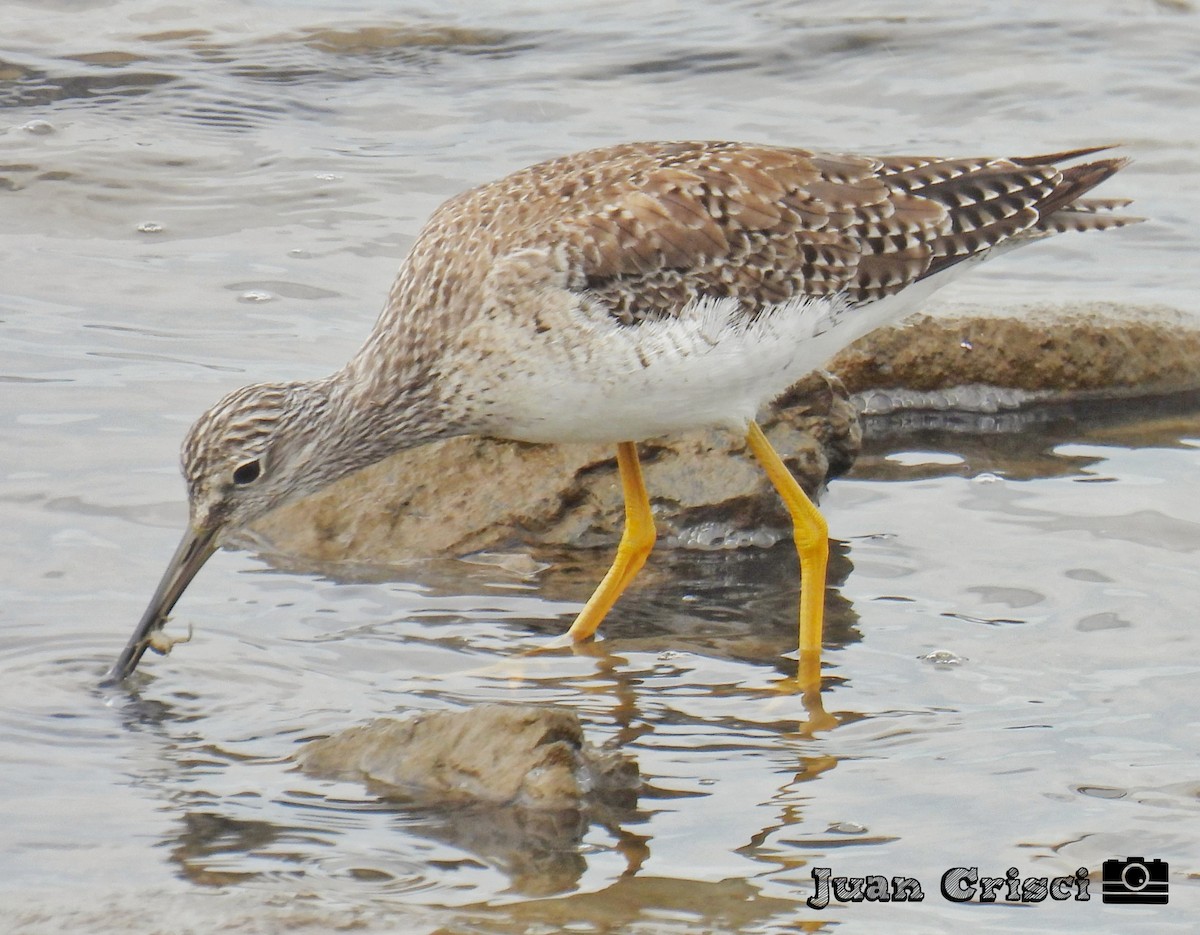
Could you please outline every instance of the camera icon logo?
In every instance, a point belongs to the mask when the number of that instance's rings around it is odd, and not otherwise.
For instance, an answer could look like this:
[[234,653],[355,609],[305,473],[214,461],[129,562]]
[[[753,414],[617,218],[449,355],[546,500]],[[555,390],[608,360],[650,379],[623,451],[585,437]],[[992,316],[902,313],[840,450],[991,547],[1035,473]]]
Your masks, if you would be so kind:
[[1168,864],[1160,859],[1147,860],[1142,857],[1130,857],[1124,860],[1115,858],[1104,861],[1102,867],[1102,902],[1122,904],[1166,904],[1168,900]]

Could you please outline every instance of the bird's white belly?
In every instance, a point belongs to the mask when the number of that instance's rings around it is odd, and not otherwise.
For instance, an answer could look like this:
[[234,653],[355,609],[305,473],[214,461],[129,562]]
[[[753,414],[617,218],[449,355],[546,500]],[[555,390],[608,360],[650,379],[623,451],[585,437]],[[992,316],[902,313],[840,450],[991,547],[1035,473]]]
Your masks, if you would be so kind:
[[770,398],[789,383],[777,372],[714,373],[699,360],[691,364],[681,360],[669,368],[646,367],[617,373],[564,374],[564,379],[552,387],[531,385],[520,401],[520,414],[511,420],[505,436],[532,442],[613,442],[643,439],[715,425],[742,426],[755,415],[764,398]]
[[799,299],[767,310],[748,320],[732,300],[707,300],[689,307],[676,318],[625,326],[610,320],[582,319],[569,334],[548,334],[524,350],[507,371],[502,384],[488,394],[493,401],[484,430],[487,434],[530,442],[613,442],[638,440],[711,426],[725,426],[739,430],[767,403],[861,335],[907,311],[919,298],[909,289],[902,304],[896,297],[849,310],[840,299]]

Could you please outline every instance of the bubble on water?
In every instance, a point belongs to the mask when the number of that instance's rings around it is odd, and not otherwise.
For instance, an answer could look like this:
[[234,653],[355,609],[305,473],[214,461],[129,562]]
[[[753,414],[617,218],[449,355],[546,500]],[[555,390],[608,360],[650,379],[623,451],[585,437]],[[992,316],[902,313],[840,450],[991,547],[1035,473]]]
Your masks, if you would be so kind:
[[846,834],[865,834],[868,830],[866,826],[854,822],[846,821],[838,821],[829,825],[828,830],[831,833]]
[[1119,799],[1124,798],[1129,795],[1129,791],[1125,788],[1096,785],[1079,785],[1075,787],[1075,791],[1081,794],[1096,798],[1105,799]]
[[497,568],[515,576],[528,579],[533,578],[552,566],[548,563],[537,561],[531,556],[523,552],[485,551],[468,554],[462,557],[464,563]]
[[992,414],[1015,411],[1028,402],[1044,397],[1045,393],[978,384],[970,384],[928,391],[897,388],[884,390],[874,390],[854,395],[853,402],[862,415],[886,415],[905,410],[933,413],[960,413]]
[[138,232],[153,234],[162,232],[164,230],[164,226],[160,223],[151,221],[146,221],[138,224],[136,228]]
[[44,120],[36,119],[27,122],[21,126],[21,129],[30,134],[42,136],[53,134],[57,130],[52,124]]
[[325,181],[337,181],[343,179],[342,175],[334,173],[324,172],[326,173],[316,173],[314,177],[318,180]]
[[994,473],[988,472],[983,472],[971,478],[971,482],[975,484],[985,485],[992,484],[1004,484],[1004,478]]
[[265,290],[247,290],[238,297],[239,301],[251,303],[262,303],[274,300],[277,297],[272,293]]
[[311,259],[313,255],[310,251],[299,248],[295,248],[288,251],[287,255],[292,258]]
[[905,466],[917,467],[930,465],[953,466],[965,463],[961,456],[945,452],[923,451],[897,451],[886,456],[885,460]]
[[947,650],[935,650],[916,658],[922,661],[940,667],[946,668],[955,667],[963,664],[969,660],[967,658]]
[[761,548],[771,548],[783,538],[782,534],[770,530],[762,529],[754,531],[750,534],[748,542],[752,545]]
[[781,535],[773,530],[763,529],[740,529],[728,523],[715,521],[701,523],[681,530],[670,544],[680,548],[704,551],[733,550],[749,547],[769,548],[779,541]]

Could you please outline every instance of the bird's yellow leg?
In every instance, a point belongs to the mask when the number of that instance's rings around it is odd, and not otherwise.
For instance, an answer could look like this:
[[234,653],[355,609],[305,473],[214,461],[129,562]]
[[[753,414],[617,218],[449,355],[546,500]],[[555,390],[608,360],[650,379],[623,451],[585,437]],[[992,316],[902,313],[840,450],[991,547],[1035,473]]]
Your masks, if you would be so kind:
[[799,625],[800,678],[803,683],[819,678],[828,552],[828,527],[823,517],[804,492],[771,445],[756,422],[750,421],[747,434],[747,444],[781,497],[793,521],[794,540],[800,561],[801,583]]
[[567,634],[570,639],[578,642],[593,636],[602,621],[620,596],[642,567],[654,544],[656,535],[650,504],[634,442],[623,442],[618,445],[617,458],[625,505],[625,525],[612,566],[572,625]]

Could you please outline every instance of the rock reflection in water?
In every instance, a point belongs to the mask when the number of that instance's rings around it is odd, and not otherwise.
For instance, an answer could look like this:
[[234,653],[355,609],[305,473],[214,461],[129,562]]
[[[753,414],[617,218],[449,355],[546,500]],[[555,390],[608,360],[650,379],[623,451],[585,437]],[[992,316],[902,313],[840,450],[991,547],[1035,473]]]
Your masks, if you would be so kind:
[[623,830],[622,825],[638,820],[637,800],[641,782],[636,762],[621,753],[597,749],[586,742],[576,713],[551,706],[485,704],[458,711],[440,711],[401,720],[382,718],[308,743],[296,758],[304,771],[322,777],[365,781],[373,792],[396,804],[397,809],[419,813],[423,820],[410,830],[468,852],[507,875],[514,891],[529,895],[548,895],[573,888],[587,867],[580,845],[591,824],[598,823],[616,838],[629,864],[628,872],[636,872],[647,853],[642,839]]

